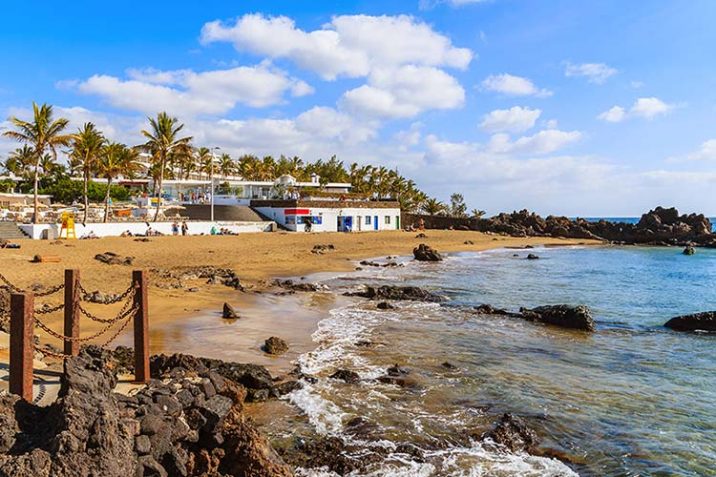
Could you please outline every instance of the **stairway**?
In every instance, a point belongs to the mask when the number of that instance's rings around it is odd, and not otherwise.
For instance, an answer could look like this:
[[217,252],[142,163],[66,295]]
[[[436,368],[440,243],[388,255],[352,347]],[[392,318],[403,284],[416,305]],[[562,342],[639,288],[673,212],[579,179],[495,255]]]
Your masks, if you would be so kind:
[[21,229],[17,226],[15,222],[4,221],[0,221],[0,239],[11,240],[23,239],[27,237]]

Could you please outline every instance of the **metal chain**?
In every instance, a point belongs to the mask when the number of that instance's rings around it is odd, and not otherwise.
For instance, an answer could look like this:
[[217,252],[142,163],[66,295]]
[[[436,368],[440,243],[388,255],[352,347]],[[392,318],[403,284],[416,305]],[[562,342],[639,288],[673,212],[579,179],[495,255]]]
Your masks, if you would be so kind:
[[64,309],[65,304],[59,304],[58,306],[52,307],[46,306],[46,307],[34,310],[35,315],[41,315],[50,314],[60,310]]
[[121,320],[127,317],[134,299],[134,295],[130,295],[124,305],[116,317],[108,319],[102,318],[93,314],[84,308],[81,304],[77,303],[77,309],[85,316],[91,320],[96,322],[103,323],[107,323],[111,324]]
[[64,289],[65,285],[64,284],[60,284],[46,291],[34,293],[36,297],[46,297],[54,294]]
[[[49,296],[62,290],[65,286],[64,284],[60,284],[47,290],[42,292],[33,292],[36,297],[44,297]],[[27,291],[17,287],[10,282],[7,278],[0,274],[0,280],[12,291],[18,293],[26,293]]]
[[[134,283],[121,294],[112,299],[102,303],[97,304],[109,305],[121,302],[124,299],[135,289]],[[93,294],[87,290],[82,286],[81,282],[78,282],[78,286],[80,293],[80,297],[82,301],[89,302],[86,297],[90,296]]]
[[8,279],[1,274],[0,275],[0,281],[2,281],[10,290],[15,292],[20,293],[24,292],[24,290],[20,289],[7,280]]
[[[80,342],[85,342],[93,340],[106,333],[113,326],[114,322],[110,323],[98,332],[90,336],[86,337],[69,337],[58,333],[53,330],[39,320],[40,319],[35,318],[35,323],[43,330],[47,333],[56,338],[63,341]],[[131,313],[127,313],[127,322],[130,322]],[[130,310],[130,312],[136,312],[139,307],[135,307]]]
[[[127,319],[117,330],[105,343],[100,346],[105,347],[106,347],[111,343],[125,330],[128,325],[132,320],[131,319]],[[136,312],[138,309],[138,307],[135,307],[134,311]]]
[[58,353],[45,349],[40,349],[36,350],[38,351],[46,356],[55,357],[53,358],[63,359],[63,360],[71,357],[72,356],[62,353]]

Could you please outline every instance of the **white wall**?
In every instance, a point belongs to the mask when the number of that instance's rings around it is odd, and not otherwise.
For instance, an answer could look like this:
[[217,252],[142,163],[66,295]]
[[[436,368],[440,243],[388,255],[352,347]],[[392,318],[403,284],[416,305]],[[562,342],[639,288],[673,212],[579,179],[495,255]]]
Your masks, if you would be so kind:
[[[273,222],[221,222],[199,221],[188,221],[189,235],[209,235],[212,227],[229,229],[232,233],[244,233],[267,232],[273,228]],[[75,225],[77,239],[92,231],[98,237],[120,236],[123,232],[128,230],[134,235],[142,235],[146,233],[147,227],[144,222],[110,222],[106,223],[89,223],[84,227],[80,222]],[[20,228],[33,239],[55,239],[59,236],[60,224],[19,224]],[[171,222],[150,222],[152,229],[166,235],[172,235]]]
[[[400,208],[350,208],[346,207],[341,209],[331,208],[309,208],[310,216],[322,216],[322,224],[319,225],[315,224],[311,227],[313,232],[337,232],[338,217],[353,217],[353,232],[364,231],[375,231],[374,225],[376,215],[378,219],[378,230],[397,230],[401,224],[396,223],[397,218],[400,217]],[[304,232],[304,224],[286,224],[285,208],[281,207],[256,207],[254,208],[266,217],[294,231]],[[370,225],[365,223],[365,216],[371,216],[371,221]],[[390,217],[390,223],[386,224],[385,217]],[[360,217],[360,227],[358,224],[358,217]]]

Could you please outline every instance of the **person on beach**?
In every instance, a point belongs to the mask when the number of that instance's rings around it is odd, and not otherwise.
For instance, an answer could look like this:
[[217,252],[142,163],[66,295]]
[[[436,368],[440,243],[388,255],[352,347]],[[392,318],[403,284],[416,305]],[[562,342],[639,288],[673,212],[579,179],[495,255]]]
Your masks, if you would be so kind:
[[179,233],[179,226],[177,222],[175,220],[172,224],[172,234],[173,236],[177,236]]
[[187,236],[188,234],[188,225],[186,221],[187,220],[183,220],[181,226],[181,230],[182,236]]

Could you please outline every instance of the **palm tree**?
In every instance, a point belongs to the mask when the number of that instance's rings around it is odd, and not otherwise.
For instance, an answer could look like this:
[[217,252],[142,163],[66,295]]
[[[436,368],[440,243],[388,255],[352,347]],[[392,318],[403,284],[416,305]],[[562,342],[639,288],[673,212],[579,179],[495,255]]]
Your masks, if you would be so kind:
[[34,162],[34,152],[33,148],[27,145],[23,145],[23,146],[10,153],[3,165],[6,171],[18,177],[27,178]]
[[53,107],[46,104],[39,106],[33,102],[33,121],[26,121],[11,116],[10,121],[17,130],[5,131],[3,135],[33,147],[34,163],[34,202],[33,223],[37,224],[39,220],[38,210],[39,206],[38,193],[40,162],[45,153],[49,151],[54,161],[57,157],[57,148],[61,146],[68,146],[73,136],[62,133],[70,121],[64,118],[53,119]]
[[138,161],[138,154],[136,150],[119,143],[109,143],[101,149],[98,162],[96,168],[99,176],[107,179],[107,187],[105,199],[105,210],[103,222],[107,223],[109,215],[109,205],[112,182],[112,180],[121,174],[127,177],[132,177],[141,167]]
[[431,216],[438,215],[445,212],[446,208],[446,205],[434,198],[429,198],[423,203],[422,208],[424,212]]
[[471,213],[471,217],[477,219],[479,219],[483,217],[486,213],[486,211],[477,209],[472,209]]
[[158,221],[161,203],[161,195],[167,160],[168,156],[174,151],[188,146],[193,137],[187,137],[179,138],[178,136],[184,125],[179,123],[177,118],[170,117],[166,112],[162,112],[157,115],[157,118],[148,118],[150,123],[151,131],[144,130],[140,131],[147,141],[142,147],[152,155],[152,160],[159,165],[158,181],[156,191],[157,204],[154,221]]
[[74,135],[72,143],[72,149],[70,153],[70,159],[73,165],[81,171],[83,180],[83,195],[84,211],[82,223],[84,226],[87,220],[89,204],[88,189],[90,178],[96,167],[99,155],[106,141],[101,132],[97,129],[93,123],[88,122]]
[[213,160],[212,151],[206,147],[199,147],[196,152],[196,158],[198,165],[198,170],[200,174],[206,174],[209,178],[212,174]]
[[229,154],[223,153],[219,159],[218,169],[222,176],[225,178],[233,174],[236,168],[236,166],[233,160]]

